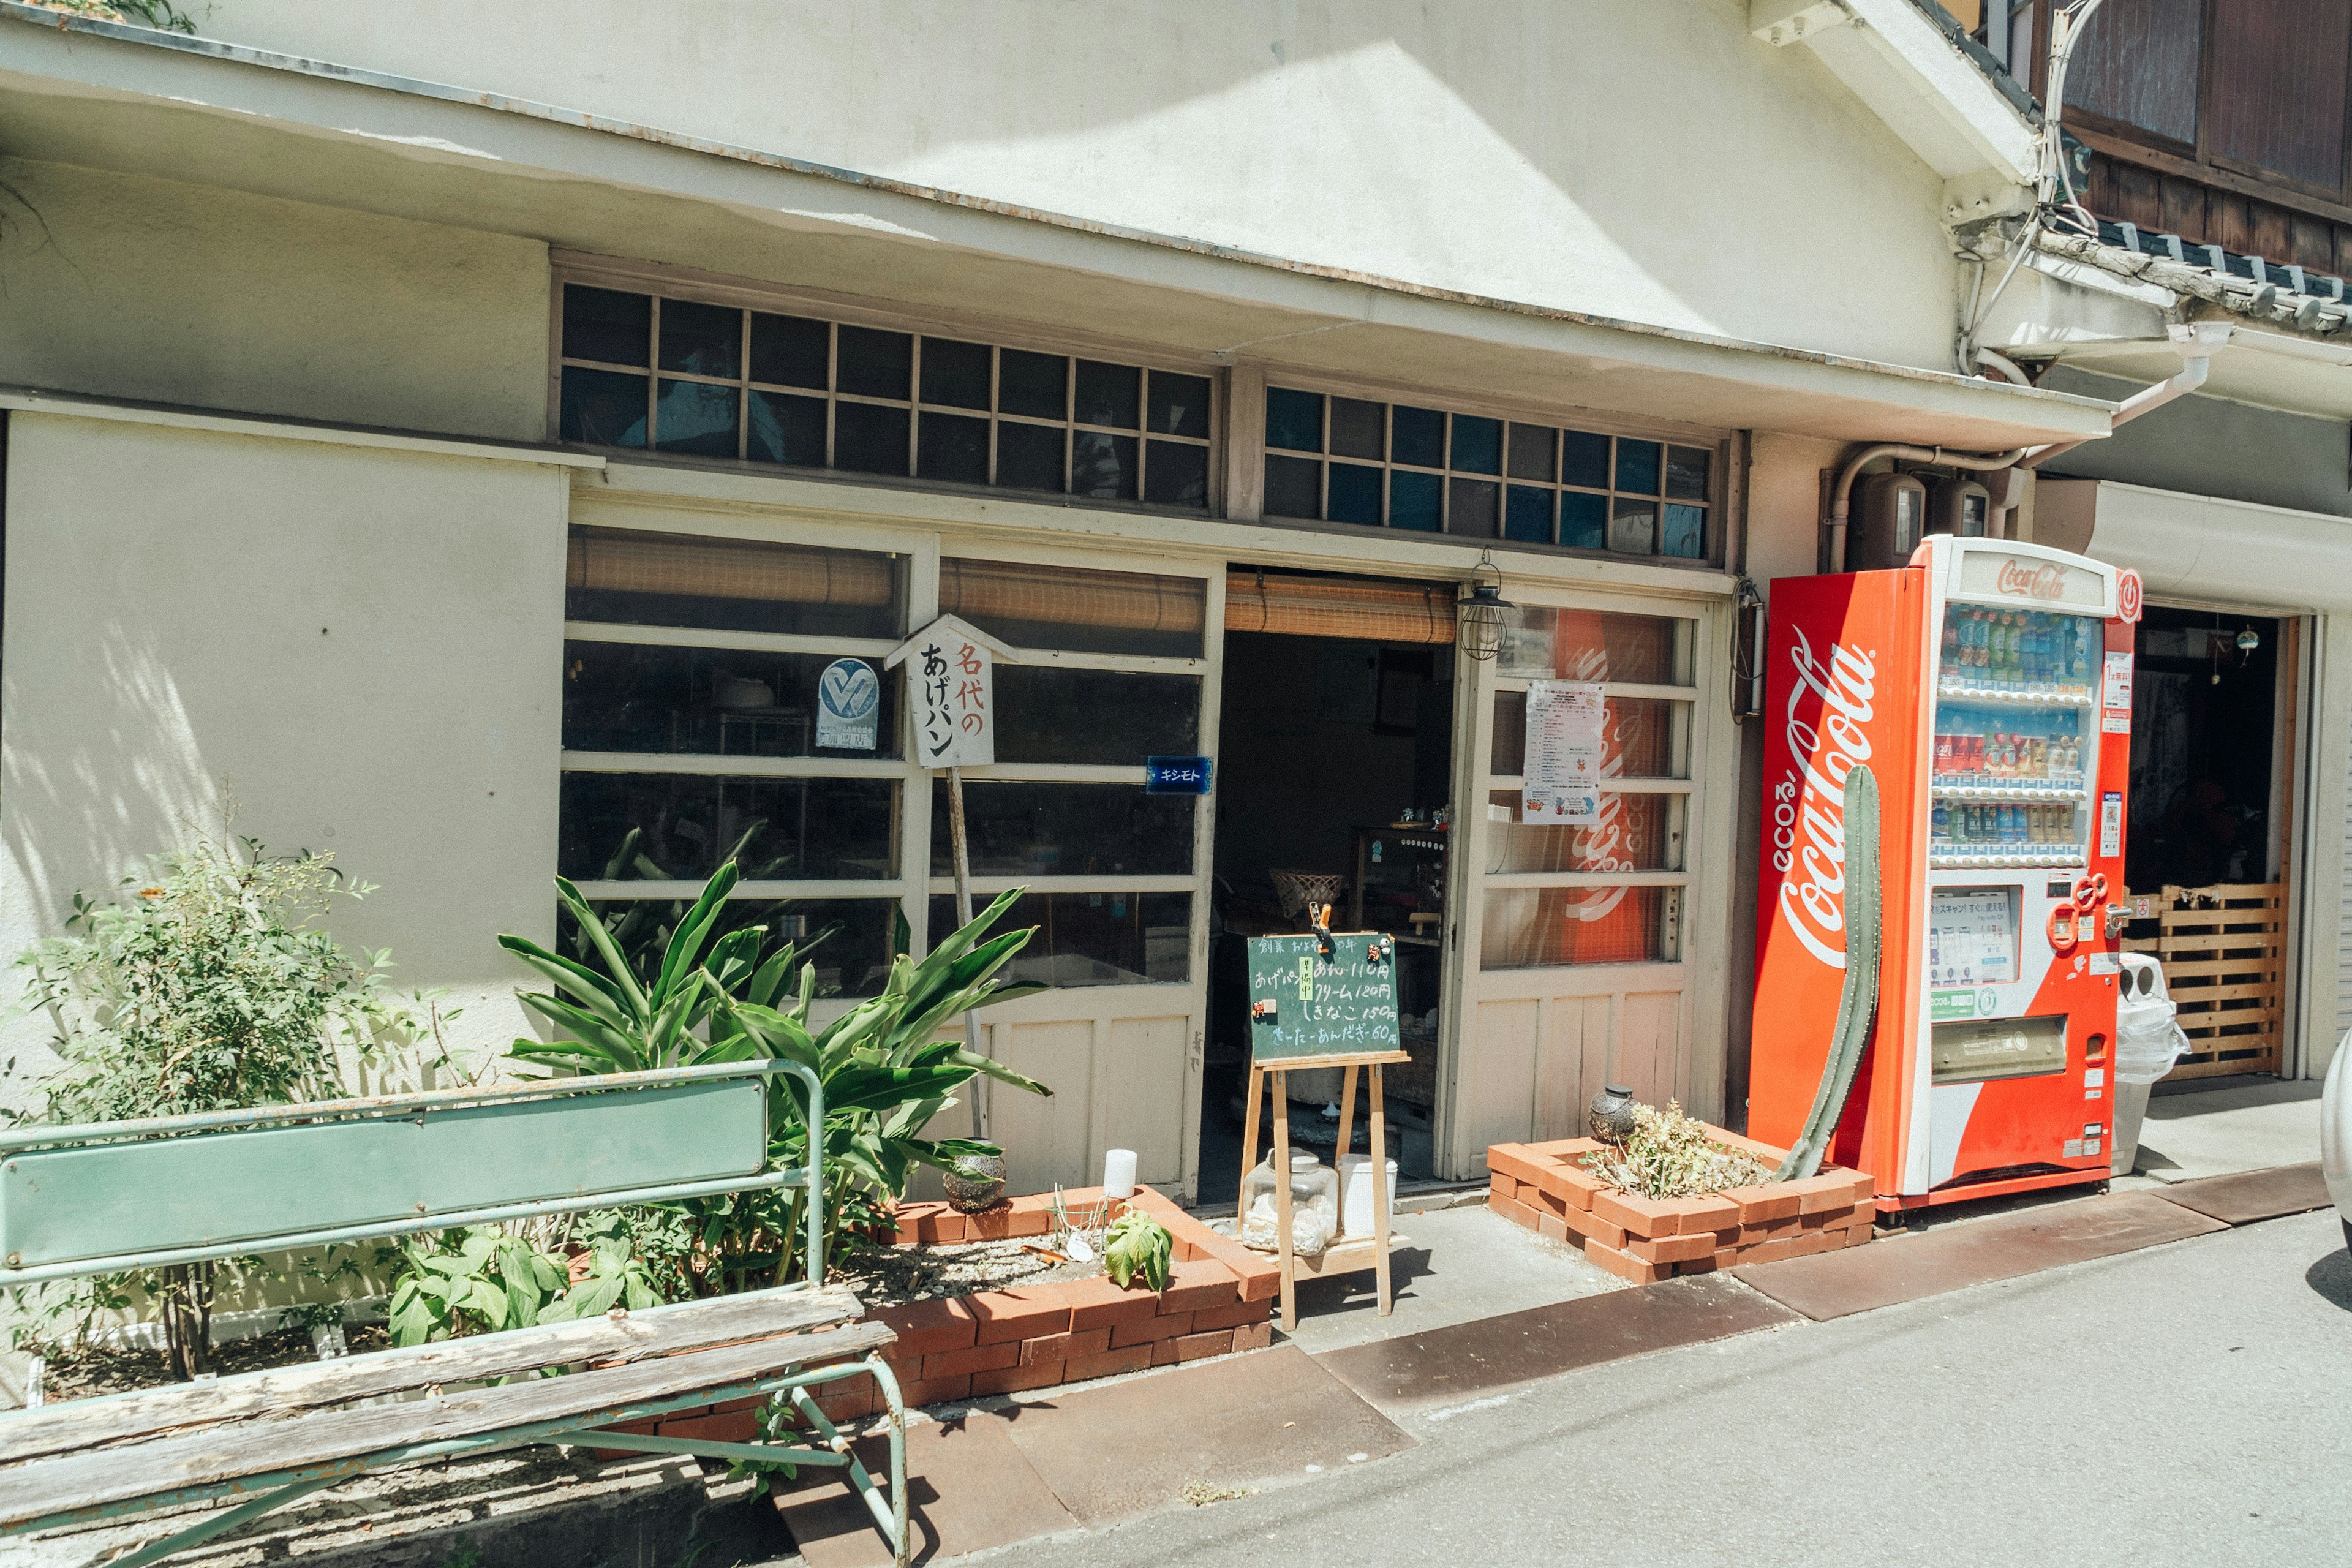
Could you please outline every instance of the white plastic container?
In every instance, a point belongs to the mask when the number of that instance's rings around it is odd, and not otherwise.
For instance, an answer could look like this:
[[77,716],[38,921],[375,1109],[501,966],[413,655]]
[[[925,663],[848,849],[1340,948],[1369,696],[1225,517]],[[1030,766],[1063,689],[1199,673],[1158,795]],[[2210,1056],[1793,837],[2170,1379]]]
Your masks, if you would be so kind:
[[2131,1173],[2153,1083],[2168,1072],[2186,1043],[2175,1021],[2175,1005],[2169,1001],[2159,963],[2144,953],[2122,953],[2115,1047],[2110,1058],[2115,1077],[2113,1124],[2111,1128],[2111,1174],[2123,1175]]
[[[1352,1153],[1342,1156],[1338,1163],[1341,1235],[1350,1237],[1369,1237],[1375,1232],[1375,1187],[1368,1177],[1372,1162],[1370,1155]],[[1385,1161],[1389,1208],[1393,1222],[1399,1163],[1393,1159]]]

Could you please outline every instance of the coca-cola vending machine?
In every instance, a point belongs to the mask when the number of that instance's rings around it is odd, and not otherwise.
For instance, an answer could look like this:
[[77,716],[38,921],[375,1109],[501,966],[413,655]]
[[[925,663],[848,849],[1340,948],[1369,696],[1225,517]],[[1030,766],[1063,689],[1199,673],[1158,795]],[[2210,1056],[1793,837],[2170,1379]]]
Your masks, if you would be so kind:
[[1801,1131],[1816,1095],[1839,1005],[1847,954],[1844,779],[1853,764],[1868,763],[1880,789],[1883,945],[1875,1030],[1830,1151],[1833,1161],[1873,1173],[1883,1212],[2107,1178],[2132,679],[2132,626],[2141,611],[2137,574],[2053,549],[2003,540],[1930,535],[1903,569],[1779,580],[1772,586],[1765,716],[1763,851],[1748,1127],[1751,1136],[1785,1145]]

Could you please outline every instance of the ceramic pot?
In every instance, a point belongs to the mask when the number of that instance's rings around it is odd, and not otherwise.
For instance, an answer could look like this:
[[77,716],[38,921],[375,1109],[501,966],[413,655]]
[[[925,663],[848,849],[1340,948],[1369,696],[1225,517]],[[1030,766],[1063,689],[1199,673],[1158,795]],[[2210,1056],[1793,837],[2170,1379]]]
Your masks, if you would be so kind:
[[1620,1147],[1633,1130],[1635,1102],[1629,1088],[1611,1083],[1592,1098],[1588,1107],[1588,1127],[1591,1136],[1605,1144]]
[[957,1212],[971,1214],[988,1209],[1000,1201],[1006,1184],[1007,1165],[1003,1156],[968,1155],[955,1162],[951,1169],[942,1173],[942,1186],[947,1202]]

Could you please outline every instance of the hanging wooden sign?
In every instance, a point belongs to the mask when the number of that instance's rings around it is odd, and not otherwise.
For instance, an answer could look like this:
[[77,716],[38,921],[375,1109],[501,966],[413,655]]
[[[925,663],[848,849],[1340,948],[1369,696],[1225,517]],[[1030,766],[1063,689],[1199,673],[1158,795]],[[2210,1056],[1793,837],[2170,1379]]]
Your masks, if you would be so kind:
[[905,666],[908,706],[914,721],[915,759],[920,766],[939,770],[992,765],[996,728],[992,667],[996,658],[1018,660],[1013,648],[953,616],[942,616],[901,645],[886,659],[886,666]]

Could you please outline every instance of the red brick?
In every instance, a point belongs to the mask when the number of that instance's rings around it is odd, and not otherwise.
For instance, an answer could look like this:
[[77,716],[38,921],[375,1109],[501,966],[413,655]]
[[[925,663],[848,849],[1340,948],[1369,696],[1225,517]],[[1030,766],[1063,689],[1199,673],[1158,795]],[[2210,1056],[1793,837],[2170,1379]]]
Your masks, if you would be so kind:
[[1490,1198],[1505,1201],[1517,1201],[1519,1183],[1512,1176],[1497,1171],[1490,1171],[1489,1189]]
[[1270,1321],[1262,1321],[1255,1324],[1237,1327],[1234,1331],[1234,1349],[1235,1352],[1269,1348],[1271,1342],[1272,1324]]
[[836,1424],[863,1420],[880,1408],[877,1396],[869,1385],[864,1390],[815,1397],[815,1403],[819,1410],[830,1420]]
[[1570,1206],[1565,1198],[1551,1190],[1535,1188],[1522,1184],[1519,1201],[1536,1209],[1539,1218],[1546,1214],[1557,1216],[1564,1215]]
[[1680,1216],[1672,1205],[1605,1186],[1595,1193],[1592,1211],[1596,1215],[1625,1229],[1628,1233],[1655,1238],[1677,1233]]
[[1015,1238],[1042,1237],[1050,1233],[1053,1227],[1053,1216],[1050,1207],[1027,1200],[1013,1200],[1007,1217],[1007,1236]]
[[1801,1216],[1792,1215],[1759,1224],[1743,1226],[1739,1233],[1741,1245],[1750,1246],[1771,1240],[1794,1238],[1801,1230]]
[[1791,1257],[1805,1257],[1837,1249],[1843,1246],[1842,1233],[1827,1233],[1816,1231],[1802,1234],[1791,1243]]
[[1111,1348],[1116,1349],[1135,1345],[1147,1345],[1195,1331],[1196,1318],[1205,1314],[1178,1313],[1158,1316],[1138,1323],[1120,1324],[1111,1329]]
[[1627,1252],[1589,1240],[1584,1251],[1589,1259],[1607,1270],[1637,1284],[1647,1284],[1667,1276],[1668,1267],[1649,1263]]
[[1513,1143],[1491,1145],[1486,1152],[1486,1161],[1491,1175],[1497,1171],[1517,1181],[1540,1185],[1550,1164],[1524,1145]]
[[1716,1267],[1719,1269],[1731,1268],[1749,1260],[1746,1253],[1735,1248],[1718,1248],[1715,1255]]
[[[1236,1333],[1231,1329],[1190,1334],[1164,1343],[1172,1348],[1175,1361],[1182,1362],[1231,1352]],[[1155,1347],[1155,1359],[1159,1352],[1159,1347]]]
[[1624,1249],[1643,1261],[1655,1264],[1671,1264],[1714,1256],[1716,1237],[1712,1230],[1689,1236],[1673,1236],[1656,1238],[1628,1237]]
[[1071,1306],[1070,1329],[1075,1331],[1102,1327],[1116,1328],[1149,1321],[1160,1309],[1160,1299],[1148,1289],[1123,1289],[1105,1277],[1063,1282],[1056,1287]]
[[895,1358],[916,1358],[972,1346],[978,1325],[968,1303],[978,1297],[921,1301],[876,1309],[868,1317],[891,1328],[898,1337],[892,1349]]
[[1076,1382],[1146,1370],[1150,1364],[1155,1347],[1150,1343],[1111,1349],[1098,1354],[1073,1358],[1066,1364],[1066,1381]]
[[1531,1229],[1537,1228],[1537,1217],[1534,1210],[1514,1200],[1496,1200],[1490,1198],[1489,1208],[1513,1222]]
[[1065,1363],[1055,1363],[1038,1365],[1024,1365],[975,1374],[971,1379],[970,1392],[972,1396],[982,1396],[1049,1386],[1065,1381]]
[[1706,1273],[1715,1271],[1719,1268],[1718,1254],[1710,1251],[1705,1258],[1682,1260],[1675,1263],[1674,1271],[1676,1277]]
[[967,1238],[966,1216],[943,1203],[902,1205],[901,1215],[908,1207],[915,1211],[915,1240],[923,1243],[956,1243]]
[[1582,1210],[1591,1210],[1595,1196],[1604,1185],[1596,1175],[1576,1163],[1564,1163],[1556,1168],[1558,1189],[1569,1207]]
[[1782,1237],[1760,1242],[1742,1250],[1739,1260],[1743,1263],[1761,1263],[1774,1261],[1792,1256],[1795,1244],[1791,1238]]
[[924,1239],[921,1234],[921,1221],[943,1205],[911,1202],[900,1202],[894,1206],[893,1214],[896,1224],[894,1245],[904,1246],[919,1243]]
[[1024,1340],[1020,1346],[1020,1365],[1035,1365],[1067,1360],[1075,1357],[1098,1354],[1109,1349],[1111,1331],[1108,1328],[1099,1328],[1078,1332],[1065,1332]]
[[1013,1209],[1008,1202],[1001,1200],[984,1210],[965,1214],[966,1238],[972,1240],[992,1240],[1006,1239],[1013,1236]]
[[978,1326],[976,1342],[986,1345],[1011,1340],[1025,1340],[1066,1331],[1070,1310],[1068,1300],[1056,1289],[1042,1287],[979,1292],[961,1299]]
[[1245,1300],[1230,1307],[1198,1311],[1191,1315],[1192,1331],[1199,1331],[1215,1328],[1236,1327],[1265,1321],[1274,1308],[1271,1300]]
[[1538,1230],[1543,1235],[1554,1240],[1564,1242],[1568,1240],[1569,1233],[1564,1216],[1548,1210],[1538,1214]]
[[963,1376],[1020,1364],[1022,1352],[1021,1342],[1007,1341],[987,1346],[977,1346],[924,1357],[918,1380],[928,1381]]
[[1568,1227],[1587,1240],[1620,1249],[1625,1245],[1626,1234],[1622,1227],[1593,1213],[1581,1210],[1571,1210],[1564,1218]]
[[1174,1266],[1168,1288],[1160,1293],[1160,1312],[1166,1313],[1211,1310],[1236,1303],[1240,1299],[1236,1274],[1216,1260],[1204,1260]]
[[971,1379],[969,1374],[934,1379],[923,1379],[903,1384],[901,1387],[902,1405],[909,1408],[964,1398],[970,1396]]
[[726,1443],[750,1443],[763,1436],[759,1416],[753,1412],[738,1410],[722,1414],[662,1420],[657,1428],[658,1435]]
[[1852,1206],[1852,1179],[1840,1173],[1812,1177],[1780,1184],[1800,1194],[1799,1214],[1809,1214]]
[[1685,1215],[1678,1234],[1691,1234],[1700,1230],[1720,1230],[1736,1227],[1741,1223],[1738,1204],[1717,1194],[1707,1194],[1685,1200]]
[[1732,1200],[1739,1205],[1743,1226],[1751,1226],[1783,1218],[1792,1218],[1798,1215],[1801,1197],[1784,1184],[1771,1184],[1727,1190],[1718,1195]]

